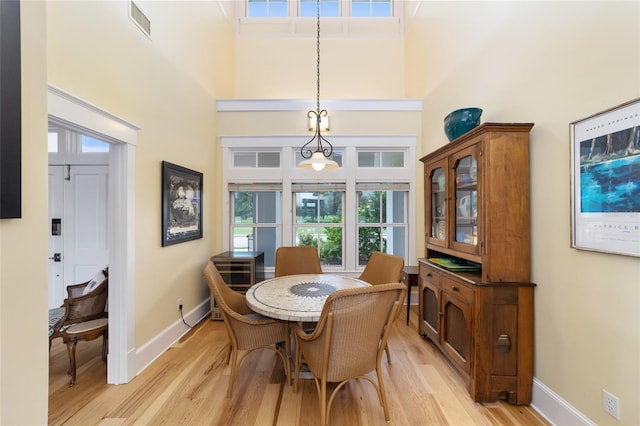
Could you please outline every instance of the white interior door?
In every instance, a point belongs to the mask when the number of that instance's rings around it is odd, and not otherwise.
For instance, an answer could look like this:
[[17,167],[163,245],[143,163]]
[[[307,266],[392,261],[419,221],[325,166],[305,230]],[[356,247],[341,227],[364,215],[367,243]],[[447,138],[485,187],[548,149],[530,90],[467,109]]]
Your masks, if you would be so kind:
[[66,285],[83,282],[88,280],[95,275],[97,271],[108,265],[108,207],[107,203],[108,185],[108,166],[83,165],[81,166],[71,166],[64,182],[64,220],[63,224],[64,238],[64,277]]
[[[108,199],[108,166],[94,165],[76,165],[72,166],[49,166],[49,307],[59,307],[66,296],[66,286],[87,281],[99,270],[108,265]],[[52,235],[56,233],[55,219],[60,219],[60,228],[59,235]]]

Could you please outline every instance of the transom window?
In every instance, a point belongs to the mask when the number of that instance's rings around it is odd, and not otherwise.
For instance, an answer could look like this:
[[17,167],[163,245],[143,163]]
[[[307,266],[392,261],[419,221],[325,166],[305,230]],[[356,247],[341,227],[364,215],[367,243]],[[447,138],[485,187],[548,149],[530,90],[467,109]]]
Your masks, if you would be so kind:
[[374,168],[387,167],[404,167],[404,152],[400,151],[363,151],[358,151],[358,167],[370,167]]
[[[324,17],[394,17],[393,6],[392,0],[320,0],[320,15]],[[246,5],[246,17],[258,18],[298,16],[301,17],[313,17],[317,16],[317,0],[247,0]]]

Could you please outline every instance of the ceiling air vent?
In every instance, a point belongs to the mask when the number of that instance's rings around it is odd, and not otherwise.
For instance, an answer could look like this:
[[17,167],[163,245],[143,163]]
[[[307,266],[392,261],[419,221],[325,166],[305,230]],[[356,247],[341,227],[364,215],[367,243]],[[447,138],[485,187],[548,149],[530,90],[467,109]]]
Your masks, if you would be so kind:
[[147,36],[151,37],[151,22],[147,17],[136,4],[132,1],[130,1],[130,17],[137,25]]

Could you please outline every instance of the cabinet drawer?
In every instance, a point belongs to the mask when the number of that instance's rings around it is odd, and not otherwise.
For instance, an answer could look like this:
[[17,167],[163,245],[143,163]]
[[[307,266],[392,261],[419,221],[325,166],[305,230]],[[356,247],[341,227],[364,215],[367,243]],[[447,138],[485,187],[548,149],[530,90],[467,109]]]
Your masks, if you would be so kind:
[[430,282],[431,284],[438,285],[440,281],[440,274],[433,269],[430,268],[422,265],[420,267],[420,277],[422,280]]
[[473,299],[473,289],[465,284],[453,280],[446,277],[442,277],[439,284],[442,290],[455,295],[460,298],[465,302],[472,305]]

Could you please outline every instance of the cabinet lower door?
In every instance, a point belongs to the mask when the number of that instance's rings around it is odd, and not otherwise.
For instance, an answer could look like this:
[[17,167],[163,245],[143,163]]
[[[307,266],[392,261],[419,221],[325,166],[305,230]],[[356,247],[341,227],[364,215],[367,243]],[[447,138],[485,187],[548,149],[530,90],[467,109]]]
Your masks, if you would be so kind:
[[439,343],[440,325],[440,289],[427,281],[423,281],[420,288],[420,332],[434,342]]
[[442,348],[449,356],[452,361],[463,371],[469,375],[470,369],[471,341],[471,307],[457,298],[443,291],[442,300]]

